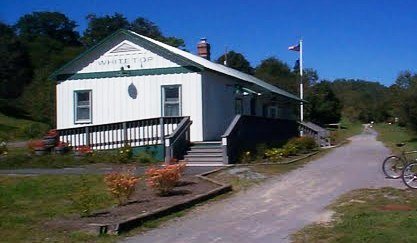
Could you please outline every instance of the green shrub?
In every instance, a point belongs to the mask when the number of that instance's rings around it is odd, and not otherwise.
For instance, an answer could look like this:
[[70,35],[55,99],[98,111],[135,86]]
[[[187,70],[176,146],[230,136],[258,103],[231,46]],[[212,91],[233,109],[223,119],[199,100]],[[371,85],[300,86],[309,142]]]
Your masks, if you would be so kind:
[[302,137],[298,137],[290,139],[285,146],[292,146],[296,147],[297,152],[295,153],[301,152],[303,153],[308,152],[318,147],[318,146],[314,138],[308,136],[304,136]]
[[257,144],[255,149],[256,153],[255,156],[257,160],[263,159],[265,158],[265,154],[268,149],[268,148],[267,144],[263,143],[259,143],[261,144]]
[[240,163],[247,164],[252,162],[253,161],[252,154],[250,151],[246,151],[245,153],[244,151],[240,157]]
[[98,163],[118,163],[119,161],[119,157],[117,152],[115,151],[92,151],[94,152],[90,155],[92,156],[85,156],[78,158],[84,163],[93,163],[91,164]]
[[151,152],[145,151],[143,152],[141,152],[135,156],[134,156],[133,160],[134,160],[140,163],[146,164],[158,162],[158,160],[153,156]]
[[278,162],[282,160],[284,155],[283,150],[284,149],[276,148],[270,148],[272,149],[267,149],[264,154],[267,159],[272,162]]
[[126,144],[126,145],[119,149],[118,152],[118,162],[121,163],[125,163],[130,162],[132,161],[133,153],[132,149],[130,145]]
[[282,149],[282,156],[287,157],[297,155],[298,151],[299,151],[297,147],[297,146],[293,145],[295,144],[288,143],[284,145]]

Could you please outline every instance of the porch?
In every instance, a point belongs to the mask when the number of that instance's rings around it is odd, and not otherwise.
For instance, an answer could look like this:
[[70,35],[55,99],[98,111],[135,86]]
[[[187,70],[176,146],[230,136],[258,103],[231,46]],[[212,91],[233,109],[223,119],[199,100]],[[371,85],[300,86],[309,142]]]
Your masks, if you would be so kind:
[[157,152],[161,158],[168,161],[172,158],[182,159],[182,157],[188,147],[190,139],[190,127],[192,123],[189,116],[179,117],[161,117],[138,120],[129,121],[107,124],[85,126],[74,128],[58,129],[59,137],[60,140],[69,144],[73,147],[88,146],[95,150],[108,150],[121,148],[127,144],[135,149],[150,148]]
[[[147,148],[150,147],[157,150],[160,155],[160,159],[168,162],[173,158],[185,160],[191,164],[197,165],[201,164],[215,164],[219,165],[232,163],[236,163],[241,153],[255,147],[258,143],[275,143],[287,140],[299,134],[299,129],[304,127],[294,120],[277,119],[254,116],[240,115],[236,115],[220,139],[216,141],[190,142],[190,129],[192,122],[188,116],[180,117],[161,117],[108,124],[86,126],[74,128],[62,129],[58,130],[61,141],[69,143],[75,147],[86,145],[90,147],[94,150],[100,150],[117,149],[123,147],[127,143],[135,149]],[[314,134],[313,129],[309,129],[309,134]]]

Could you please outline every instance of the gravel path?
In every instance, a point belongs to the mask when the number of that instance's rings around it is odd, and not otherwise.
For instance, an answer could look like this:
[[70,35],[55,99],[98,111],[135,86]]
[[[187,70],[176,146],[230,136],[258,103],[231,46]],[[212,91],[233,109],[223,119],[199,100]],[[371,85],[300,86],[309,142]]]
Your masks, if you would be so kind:
[[371,131],[351,138],[351,143],[335,149],[323,157],[309,163],[305,166],[284,175],[273,178],[262,184],[223,200],[198,207],[184,217],[169,221],[161,227],[136,236],[126,238],[124,242],[147,242],[151,243],[166,242],[174,243],[193,242],[237,242],[241,243],[252,242],[288,242],[290,234],[310,223],[328,218],[329,214],[323,208],[343,193],[359,188],[371,188],[389,186],[404,188],[401,181],[385,179],[380,167],[382,160],[391,152],[375,139],[376,133]]
[[[11,176],[15,176],[19,175],[23,176],[25,175],[29,176],[42,175],[72,175],[95,174],[103,174],[108,173],[114,170],[114,165],[92,164],[94,165],[89,165],[80,167],[66,168],[55,169],[49,168],[38,168],[18,169],[14,169],[0,170],[0,175]],[[204,173],[213,170],[217,169],[222,167],[202,166],[196,167],[187,167],[185,171],[185,175],[195,175]],[[139,166],[136,170],[136,174],[143,175],[148,166]]]

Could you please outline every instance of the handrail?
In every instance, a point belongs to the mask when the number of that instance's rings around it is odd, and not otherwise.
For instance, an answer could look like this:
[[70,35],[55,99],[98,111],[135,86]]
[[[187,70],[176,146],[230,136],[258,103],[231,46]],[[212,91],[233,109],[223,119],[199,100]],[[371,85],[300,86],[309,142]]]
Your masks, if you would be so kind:
[[[185,132],[187,128],[191,126],[192,122],[191,120],[190,122],[190,117],[184,117],[173,132],[169,135],[165,137],[165,141],[166,140],[168,139],[170,144],[174,144],[178,139],[180,135],[181,135]],[[174,138],[174,141],[171,142],[171,139]],[[186,123],[188,124],[185,124]]]
[[299,130],[301,130],[303,135],[313,137],[318,145],[321,147],[325,146],[329,146],[331,142],[329,139],[330,139],[330,132],[326,129],[319,126],[313,123],[309,122],[298,122],[299,126]]
[[232,144],[231,145],[232,142],[228,140],[234,140],[231,138],[235,132],[236,131],[238,130],[239,124],[242,119],[242,115],[239,114],[235,116],[223,135],[221,136],[222,138],[222,149],[223,159],[223,163],[228,164],[230,161],[230,152]]
[[68,128],[64,128],[56,129],[57,131],[68,130],[72,129],[79,128],[102,126],[108,126],[115,125],[123,123],[129,123],[138,121],[142,121],[144,122],[162,118],[162,119],[166,120],[167,119],[181,119],[185,117],[181,116],[167,116],[169,117],[164,117],[148,118],[136,120],[132,120],[116,122],[111,123],[95,124],[78,124],[81,126],[72,127]]
[[230,136],[233,131],[234,131],[236,126],[240,119],[241,119],[242,115],[238,114],[240,115],[236,115],[226,130],[225,133],[221,136],[222,138]]
[[85,126],[79,126],[72,128],[57,129],[61,141],[69,143],[75,147],[84,145],[92,147],[94,149],[113,149],[121,147],[128,143],[132,146],[141,146],[161,144],[165,143],[165,137],[177,130],[178,124],[182,121],[184,117],[158,117],[154,118],[150,118],[105,124],[97,124]]
[[185,153],[188,148],[188,144],[189,140],[190,140],[189,135],[190,126],[192,125],[192,120],[191,122],[190,117],[184,117],[173,132],[169,135],[165,137],[165,161],[166,163],[170,163],[171,159],[175,157],[176,159],[180,159]]

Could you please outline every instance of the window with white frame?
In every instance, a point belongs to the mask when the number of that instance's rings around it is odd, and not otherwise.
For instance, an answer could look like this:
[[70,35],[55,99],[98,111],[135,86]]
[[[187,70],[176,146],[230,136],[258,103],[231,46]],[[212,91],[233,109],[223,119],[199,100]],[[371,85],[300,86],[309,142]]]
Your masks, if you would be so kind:
[[162,86],[162,112],[163,116],[181,116],[182,111],[181,104],[181,85],[165,85],[167,86]]
[[92,100],[92,91],[90,90],[83,90],[79,91],[74,91],[74,106],[75,113],[74,111],[75,119],[75,123],[91,123],[92,121],[92,106],[91,108]]

